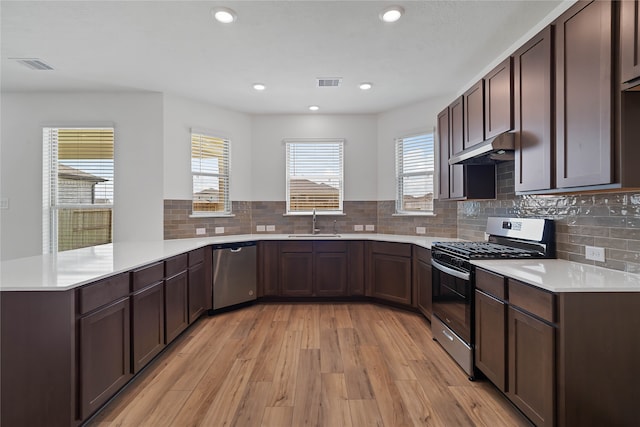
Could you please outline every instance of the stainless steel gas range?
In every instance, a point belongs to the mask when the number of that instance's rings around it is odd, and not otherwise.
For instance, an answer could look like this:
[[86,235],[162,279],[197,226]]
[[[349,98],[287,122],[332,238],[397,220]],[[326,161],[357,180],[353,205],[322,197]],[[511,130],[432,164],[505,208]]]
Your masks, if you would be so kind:
[[431,323],[433,336],[467,373],[470,379],[474,379],[475,374],[474,361],[474,318],[475,314],[473,301],[475,282],[475,272],[471,261],[485,259],[555,258],[554,224],[552,220],[542,219],[488,217],[486,231],[489,241],[477,242],[437,242],[432,245],[432,258],[433,314]]

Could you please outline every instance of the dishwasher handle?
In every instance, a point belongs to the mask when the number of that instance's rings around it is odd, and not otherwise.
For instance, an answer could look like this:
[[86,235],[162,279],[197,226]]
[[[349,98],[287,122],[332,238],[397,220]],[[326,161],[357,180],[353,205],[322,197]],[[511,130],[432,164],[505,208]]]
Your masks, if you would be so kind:
[[233,253],[237,253],[241,251],[242,249],[242,247],[237,247],[239,248],[232,248],[228,249]]

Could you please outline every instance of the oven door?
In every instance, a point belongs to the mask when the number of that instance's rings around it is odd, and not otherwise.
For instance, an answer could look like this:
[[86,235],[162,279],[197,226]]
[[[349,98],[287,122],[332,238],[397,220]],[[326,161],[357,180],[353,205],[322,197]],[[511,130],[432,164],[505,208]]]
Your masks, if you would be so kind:
[[433,312],[438,318],[471,347],[472,319],[471,303],[473,295],[471,276],[471,272],[463,272],[442,264],[432,258],[433,295],[432,293]]

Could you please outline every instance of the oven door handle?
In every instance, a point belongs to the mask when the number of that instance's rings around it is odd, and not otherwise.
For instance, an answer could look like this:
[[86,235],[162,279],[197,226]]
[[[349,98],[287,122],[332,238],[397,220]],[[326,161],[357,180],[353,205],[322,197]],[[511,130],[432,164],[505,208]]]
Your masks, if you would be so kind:
[[451,268],[444,265],[440,263],[433,259],[431,261],[433,267],[445,273],[463,280],[468,281],[469,281],[471,276],[470,273],[464,273]]

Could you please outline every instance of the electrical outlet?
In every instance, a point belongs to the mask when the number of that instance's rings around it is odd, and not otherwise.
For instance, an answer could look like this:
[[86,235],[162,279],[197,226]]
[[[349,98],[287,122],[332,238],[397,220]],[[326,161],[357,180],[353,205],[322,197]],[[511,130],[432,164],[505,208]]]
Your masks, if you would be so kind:
[[366,231],[373,231],[375,230],[375,226],[373,225],[366,225],[365,228]]
[[585,258],[588,260],[592,260],[601,262],[605,262],[605,252],[604,248],[600,247],[586,246],[585,249]]
[[266,230],[266,229],[265,225],[257,225],[256,227],[256,231],[259,232],[265,232]]
[[269,232],[274,232],[275,230],[275,225],[267,225],[266,227],[266,231]]
[[223,234],[225,229],[224,227],[215,227],[215,234]]
[[363,231],[364,229],[363,225],[354,225],[354,231],[358,232],[359,231]]
[[426,227],[416,227],[416,234],[426,234]]
[[205,235],[206,233],[206,228],[196,228],[196,235]]

